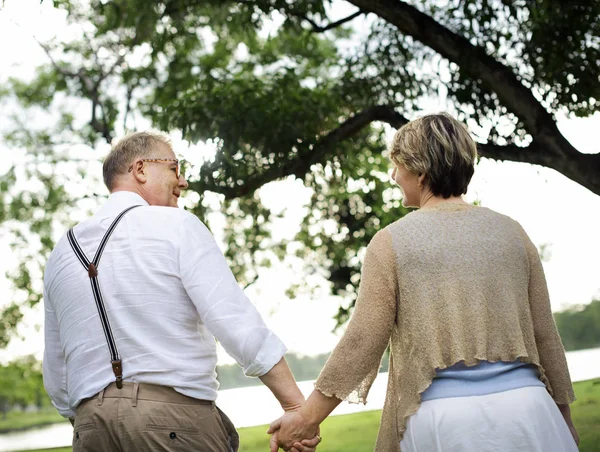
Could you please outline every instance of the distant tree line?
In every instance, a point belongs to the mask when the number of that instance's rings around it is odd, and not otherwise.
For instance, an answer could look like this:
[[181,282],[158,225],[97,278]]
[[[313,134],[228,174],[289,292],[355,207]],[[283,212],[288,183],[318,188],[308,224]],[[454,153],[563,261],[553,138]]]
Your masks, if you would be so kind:
[[[293,353],[287,353],[286,360],[297,382],[316,379],[328,358],[331,353],[325,353],[313,356],[306,356]],[[222,365],[217,367],[218,379],[220,383],[220,389],[229,389],[239,387],[256,386],[262,384],[258,378],[246,377],[240,367],[236,364],[229,365]],[[381,365],[380,372],[387,372],[388,368],[388,354],[386,352]]]
[[600,300],[593,300],[590,304],[575,306],[554,314],[555,320],[565,348],[568,351],[598,347],[600,346]]
[[41,368],[41,363],[32,356],[26,356],[0,367],[0,413],[2,413],[2,418],[5,419],[7,412],[16,407],[23,409],[29,406],[35,406],[38,410],[45,406],[50,406],[50,400],[44,389]]

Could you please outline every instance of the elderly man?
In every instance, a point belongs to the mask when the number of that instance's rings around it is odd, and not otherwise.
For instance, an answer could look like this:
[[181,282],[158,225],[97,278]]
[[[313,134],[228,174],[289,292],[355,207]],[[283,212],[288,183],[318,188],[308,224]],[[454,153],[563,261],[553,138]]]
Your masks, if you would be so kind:
[[[215,372],[217,360],[215,337],[242,367],[246,375],[259,377],[272,392],[285,411],[297,409],[304,400],[284,359],[285,346],[266,326],[259,314],[238,286],[211,234],[197,217],[177,207],[180,192],[188,186],[168,139],[158,133],[140,132],[125,136],[108,154],[103,167],[104,182],[112,194],[95,215],[76,226],[58,242],[47,263],[44,279],[45,328],[44,381],[46,389],[58,411],[74,423],[73,451],[226,451],[237,450],[239,442],[233,425],[215,405],[218,385]],[[320,441],[317,436],[304,450],[309,450]]]

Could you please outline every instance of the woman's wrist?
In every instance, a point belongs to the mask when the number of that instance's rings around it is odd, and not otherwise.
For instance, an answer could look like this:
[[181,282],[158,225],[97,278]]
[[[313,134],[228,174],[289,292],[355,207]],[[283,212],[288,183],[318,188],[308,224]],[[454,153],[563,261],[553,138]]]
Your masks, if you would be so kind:
[[302,418],[307,429],[312,430],[316,430],[324,419],[320,419],[319,414],[318,416],[318,411],[308,403],[305,403],[299,408],[298,413]]

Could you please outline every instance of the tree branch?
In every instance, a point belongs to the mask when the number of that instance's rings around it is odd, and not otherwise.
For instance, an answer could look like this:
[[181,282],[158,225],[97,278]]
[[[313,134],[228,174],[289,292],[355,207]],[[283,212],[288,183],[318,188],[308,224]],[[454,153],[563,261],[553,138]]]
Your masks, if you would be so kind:
[[408,119],[399,114],[392,106],[383,105],[369,108],[351,117],[317,141],[313,146],[308,146],[297,154],[294,159],[279,165],[272,166],[261,174],[245,181],[240,185],[233,185],[223,181],[218,183],[210,176],[215,168],[203,167],[201,171],[199,182],[190,182],[190,188],[200,193],[204,190],[208,190],[222,194],[228,199],[249,195],[262,186],[272,181],[292,175],[302,179],[309,171],[312,165],[325,160],[326,156],[334,149],[335,145],[358,134],[363,128],[376,121],[385,122],[397,128],[407,123]]
[[[469,40],[455,33],[414,7],[400,0],[347,0],[351,3],[367,12],[373,12],[381,18],[394,25],[403,33],[411,36],[449,60],[457,64],[474,79],[479,79],[496,94],[501,102],[521,120],[533,138],[533,143],[525,154],[515,149],[504,148],[502,153],[508,160],[521,159],[529,163],[536,163],[553,168],[596,193],[600,194],[600,155],[581,154],[559,131],[554,118],[537,100],[529,89],[522,84],[513,70],[487,54],[484,48],[471,44]],[[489,150],[499,151],[497,147]],[[499,156],[498,152],[489,151]]]
[[[125,58],[123,54],[119,55],[113,64],[109,67],[107,71],[104,71],[91,42],[86,34],[86,40],[88,44],[93,52],[100,76],[94,81],[83,68],[76,72],[68,71],[61,67],[51,54],[50,47],[33,37],[47,55],[53,67],[62,75],[66,78],[78,79],[82,87],[84,92],[92,103],[90,125],[94,131],[100,134],[110,144],[112,140],[112,136],[105,113],[105,109],[100,97],[99,90],[100,86],[105,79],[114,73],[117,67],[123,63]],[[102,113],[101,121],[98,120],[96,110],[99,106]]]
[[325,26],[321,26],[307,16],[297,13],[286,11],[286,13],[296,17],[298,17],[306,21],[311,25],[314,32],[318,33],[322,33],[327,31],[338,27],[346,23],[363,14],[363,12],[360,8],[359,10],[347,17],[339,20],[335,22],[329,24]]
[[[199,182],[190,182],[190,188],[200,193],[207,190],[222,194],[228,199],[247,196],[265,184],[292,175],[302,179],[309,171],[312,165],[326,160],[328,154],[335,150],[335,145],[358,134],[363,128],[374,122],[384,122],[397,129],[409,122],[407,118],[398,113],[392,106],[382,105],[369,108],[351,117],[342,123],[335,129],[326,134],[311,147],[298,153],[294,159],[281,165],[273,166],[257,176],[246,180],[240,185],[216,181],[210,176],[216,168],[202,167]],[[568,157],[562,156],[557,157],[546,152],[544,144],[534,141],[527,148],[514,145],[478,144],[479,156],[497,160],[536,164],[555,169],[596,193],[600,193],[600,177],[589,177],[589,173],[600,174],[600,154],[587,154],[577,153]]]
[[351,3],[367,11],[372,12],[395,26],[403,33],[411,36],[437,52],[444,57],[457,64],[472,77],[480,80],[494,92],[502,103],[522,120],[529,133],[536,139],[544,142],[547,148],[546,152],[559,153],[578,153],[560,133],[551,114],[539,103],[530,90],[523,85],[512,70],[487,54],[484,48],[471,44],[469,40],[455,33],[414,7],[398,0],[347,0]]
[[132,85],[128,85],[127,87],[126,102],[126,106],[123,121],[123,130],[127,130],[127,121],[129,114],[131,110],[131,104],[134,87]]

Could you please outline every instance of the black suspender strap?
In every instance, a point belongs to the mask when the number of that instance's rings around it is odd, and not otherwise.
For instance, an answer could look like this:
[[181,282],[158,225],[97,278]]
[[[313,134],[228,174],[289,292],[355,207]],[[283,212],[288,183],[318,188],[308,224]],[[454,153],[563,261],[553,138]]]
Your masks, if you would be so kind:
[[78,259],[88,273],[96,305],[102,325],[104,333],[109,349],[112,369],[116,379],[116,384],[119,389],[122,388],[122,362],[117,349],[116,342],[112,333],[108,317],[105,309],[98,279],[98,268],[100,259],[108,241],[115,229],[117,225],[126,213],[135,208],[141,206],[137,205],[128,208],[121,212],[114,220],[103,237],[92,261],[90,262],[76,239],[72,228],[67,233],[67,238]]

